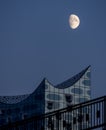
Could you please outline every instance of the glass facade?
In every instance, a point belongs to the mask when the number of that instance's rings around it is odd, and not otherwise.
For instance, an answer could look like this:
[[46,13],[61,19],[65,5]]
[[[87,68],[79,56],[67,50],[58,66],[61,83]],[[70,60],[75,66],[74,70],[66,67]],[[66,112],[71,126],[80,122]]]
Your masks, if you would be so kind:
[[[43,80],[37,88],[32,94],[17,96],[0,96],[0,125],[6,124],[7,123],[16,121],[31,117],[31,116],[38,115],[39,115],[50,112],[60,109],[83,102],[90,100],[91,96],[91,91],[90,84],[91,86],[90,73],[90,66],[88,67],[80,72],[80,73],[58,85],[54,86],[46,79]],[[72,116],[73,115],[70,115],[70,119]],[[79,114],[79,112],[75,113],[78,114]],[[45,124],[47,123],[46,121]]]

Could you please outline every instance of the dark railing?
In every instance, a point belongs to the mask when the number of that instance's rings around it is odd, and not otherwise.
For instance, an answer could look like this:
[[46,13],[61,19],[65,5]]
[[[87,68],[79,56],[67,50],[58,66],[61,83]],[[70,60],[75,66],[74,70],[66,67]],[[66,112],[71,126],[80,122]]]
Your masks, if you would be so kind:
[[66,108],[56,111],[39,116],[32,117],[28,119],[23,120],[9,124],[5,125],[0,127],[0,130],[89,130],[99,128],[101,127],[104,130],[106,130],[106,96],[102,96],[104,97],[97,98],[83,103],[72,106],[70,106]]

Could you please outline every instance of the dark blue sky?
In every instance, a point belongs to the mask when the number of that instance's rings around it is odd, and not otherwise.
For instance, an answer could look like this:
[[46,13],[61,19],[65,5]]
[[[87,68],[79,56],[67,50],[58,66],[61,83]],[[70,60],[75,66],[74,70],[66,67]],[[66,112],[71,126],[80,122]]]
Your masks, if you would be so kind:
[[[33,92],[34,90],[44,77],[51,81],[54,85],[59,83],[71,77],[76,74],[89,65],[91,65],[92,69],[92,98],[96,97],[101,96],[106,94],[106,31],[106,0],[82,0],[78,1],[72,0],[0,0],[0,95],[13,95],[29,93]],[[71,30],[68,23],[69,15],[73,13],[79,16],[81,23],[79,27],[75,30]]]

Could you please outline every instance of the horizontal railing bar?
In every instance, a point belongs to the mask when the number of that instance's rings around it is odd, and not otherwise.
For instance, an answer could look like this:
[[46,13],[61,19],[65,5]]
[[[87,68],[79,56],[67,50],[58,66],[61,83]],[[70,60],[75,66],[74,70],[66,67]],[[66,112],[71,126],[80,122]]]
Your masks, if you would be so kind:
[[[102,97],[97,98],[89,101],[74,105],[71,106],[63,109],[61,109],[51,112],[37,116],[34,116],[26,119],[11,123],[12,124],[8,124],[6,125],[0,126],[0,130],[10,127],[11,128],[17,127],[23,125],[27,123],[30,123],[34,121],[36,122],[38,120],[44,120],[44,119],[49,117],[52,116],[56,116],[57,113],[59,113],[63,114],[67,112],[76,111],[74,110],[79,110],[87,106],[91,106],[97,104],[98,103],[102,105],[101,103],[104,103],[106,100],[106,96],[102,96]],[[95,126],[95,125],[90,126],[92,127],[89,126],[89,129],[99,128],[100,127],[106,125],[106,122],[102,122],[102,123]],[[88,129],[87,127],[86,130]]]

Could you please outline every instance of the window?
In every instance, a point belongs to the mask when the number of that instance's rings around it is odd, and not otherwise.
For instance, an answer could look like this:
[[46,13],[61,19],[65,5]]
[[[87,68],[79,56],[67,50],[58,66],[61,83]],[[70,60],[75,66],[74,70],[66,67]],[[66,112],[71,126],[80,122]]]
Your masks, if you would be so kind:
[[54,108],[53,107],[53,102],[48,102],[47,104],[47,108],[50,109]]
[[53,100],[61,100],[61,96],[56,94],[48,94],[47,97],[48,99]]
[[82,83],[86,86],[90,86],[91,85],[90,80],[84,80]]
[[79,88],[74,88],[70,91],[73,93],[78,94],[83,94],[83,90]]
[[65,97],[67,102],[70,103],[72,102],[72,95],[68,94],[66,94]]
[[90,72],[86,72],[88,73],[86,74],[89,79],[91,76]]

